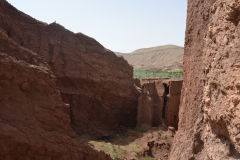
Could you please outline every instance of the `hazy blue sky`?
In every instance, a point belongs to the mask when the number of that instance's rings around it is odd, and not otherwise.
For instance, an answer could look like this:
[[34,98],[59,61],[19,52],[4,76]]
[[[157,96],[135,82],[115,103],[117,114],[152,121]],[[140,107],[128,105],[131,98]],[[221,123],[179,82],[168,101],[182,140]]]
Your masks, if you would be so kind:
[[185,25],[186,20],[187,0],[8,0],[13,6],[39,20],[49,23],[56,22],[62,25],[66,28],[74,32],[81,32],[94,38],[106,47],[114,51],[125,52],[130,52],[136,49],[168,44],[184,45]]

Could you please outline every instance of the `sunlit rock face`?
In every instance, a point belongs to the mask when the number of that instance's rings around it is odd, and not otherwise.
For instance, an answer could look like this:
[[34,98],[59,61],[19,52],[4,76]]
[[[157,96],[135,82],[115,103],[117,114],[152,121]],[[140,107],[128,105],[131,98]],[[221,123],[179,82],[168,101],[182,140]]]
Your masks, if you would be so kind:
[[239,43],[240,37],[239,17],[240,13],[240,2],[235,0],[189,0],[188,5],[188,12],[184,62],[184,81],[181,100],[179,129],[176,135],[172,149],[170,159],[240,159],[240,141],[239,137],[240,129],[240,84],[240,47]]
[[78,134],[105,135],[113,134],[117,132],[119,128],[126,127],[135,127],[136,123],[137,101],[137,92],[134,85],[133,74],[133,68],[122,58],[118,57],[113,53],[105,48],[95,40],[80,33],[75,34],[67,30],[63,27],[55,23],[47,24],[40,22],[17,10],[8,4],[5,0],[0,0],[0,28],[5,33],[20,46],[26,48],[42,57],[48,64],[51,70],[56,77],[57,87],[60,91],[64,102],[70,104],[71,125]]
[[38,21],[19,11],[13,7],[4,0],[0,0],[0,159],[16,160],[17,159],[51,159],[66,160],[70,159],[75,160],[83,159],[90,160],[110,160],[111,158],[104,153],[95,150],[79,141],[79,134],[97,135],[100,136],[116,133],[121,127],[134,127],[136,124],[137,100],[137,94],[132,76],[132,69],[125,60],[116,56],[110,51],[101,46],[97,41],[82,34],[75,34],[65,29],[61,26],[55,23],[49,25]]
[[82,159],[90,159],[88,160],[98,159],[103,160],[110,159],[110,157],[101,152],[96,151],[89,147],[80,143],[76,134],[71,127],[70,117],[67,113],[69,109],[67,105],[63,102],[59,91],[56,86],[56,77],[54,76],[46,62],[44,62],[42,58],[35,53],[25,48],[20,46],[3,32],[1,30],[0,35],[0,117],[0,160],[33,159],[57,159],[62,160],[71,159],[75,160]]

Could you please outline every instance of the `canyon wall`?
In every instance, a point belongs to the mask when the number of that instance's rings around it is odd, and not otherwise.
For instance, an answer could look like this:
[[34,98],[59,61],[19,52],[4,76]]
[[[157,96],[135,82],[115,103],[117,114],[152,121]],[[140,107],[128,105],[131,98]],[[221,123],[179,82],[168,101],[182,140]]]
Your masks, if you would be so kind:
[[78,134],[105,135],[114,134],[120,127],[134,127],[136,124],[137,102],[137,92],[134,86],[133,73],[133,68],[122,58],[117,57],[115,54],[105,48],[95,40],[80,33],[75,34],[67,30],[63,27],[55,23],[47,24],[40,22],[17,10],[4,0],[0,0],[0,28],[5,34],[21,47],[23,47],[41,56],[47,62],[56,78],[57,87],[60,91],[64,102],[70,104],[70,109],[69,113],[71,118],[71,125]]
[[239,43],[240,39],[240,29],[239,24],[240,16],[240,2],[237,0],[188,0],[188,7],[187,28],[186,32],[183,74],[184,79],[179,116],[179,129],[174,139],[173,146],[171,150],[170,159],[175,160],[181,159],[184,160],[188,159],[192,160],[197,159],[206,160],[225,159],[240,159],[240,107],[240,47]]
[[34,159],[38,160],[47,159],[51,159],[66,160],[71,159],[75,160],[80,159],[92,160],[99,159],[99,160],[112,159],[103,152],[99,152],[86,145],[81,144],[77,136],[71,127],[71,123],[69,113],[69,107],[63,102],[59,91],[56,86],[56,78],[42,58],[35,53],[25,48],[20,46],[15,42],[9,38],[7,34],[0,30],[0,111],[0,160],[21,160]]

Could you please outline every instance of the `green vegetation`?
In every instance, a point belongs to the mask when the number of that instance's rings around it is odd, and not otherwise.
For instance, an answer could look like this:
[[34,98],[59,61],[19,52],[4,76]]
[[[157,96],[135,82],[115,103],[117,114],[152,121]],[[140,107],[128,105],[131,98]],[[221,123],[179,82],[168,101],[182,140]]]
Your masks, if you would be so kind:
[[81,143],[85,143],[89,141],[90,137],[85,135],[83,135],[78,137],[77,136],[78,141],[83,142]]
[[140,159],[137,157],[140,157],[143,152],[143,149],[141,145],[135,141],[139,136],[140,133],[135,131],[136,130],[134,130],[128,131],[132,134],[130,135],[125,135],[127,134],[121,135],[117,135],[111,139],[111,143],[110,141],[98,140],[89,140],[87,143],[94,147],[94,148],[98,150],[103,151],[111,156],[111,158],[115,160],[124,159]]
[[[125,145],[119,145],[115,144],[115,139],[113,143],[103,141],[89,141],[89,144],[93,145],[95,149],[103,151],[108,154],[112,157],[112,159],[116,160],[121,159],[127,159],[127,157],[131,157],[135,158],[139,156],[140,156],[143,151],[141,147],[133,142],[129,142],[129,144]],[[118,140],[116,140],[116,141],[120,141]]]
[[162,78],[182,78],[182,71],[167,71],[159,70],[143,69],[135,69],[134,72],[134,78],[137,78],[141,80],[141,79],[146,78],[159,78],[157,77]]
[[144,158],[141,160],[157,160],[154,158],[149,157],[148,158]]
[[134,131],[142,133],[147,132],[147,129],[145,128],[135,128]]
[[160,133],[161,137],[166,138],[167,138],[167,136],[166,132],[162,131],[158,132]]
[[128,130],[126,133],[122,134],[113,135],[110,140],[104,140],[93,138],[86,136],[79,136],[78,139],[81,142],[89,145],[99,151],[102,151],[109,155],[114,160],[124,159],[125,160],[135,159],[142,160],[156,160],[155,158],[149,157],[144,157],[144,151],[146,150],[146,146],[149,141],[149,134],[150,132],[152,136],[155,136],[150,139],[153,139],[158,138],[159,142],[161,137],[161,141],[164,142],[168,143],[166,139],[167,139],[167,135],[166,133],[167,131],[162,130],[158,128],[148,128],[150,129],[142,128],[136,128],[132,130]]

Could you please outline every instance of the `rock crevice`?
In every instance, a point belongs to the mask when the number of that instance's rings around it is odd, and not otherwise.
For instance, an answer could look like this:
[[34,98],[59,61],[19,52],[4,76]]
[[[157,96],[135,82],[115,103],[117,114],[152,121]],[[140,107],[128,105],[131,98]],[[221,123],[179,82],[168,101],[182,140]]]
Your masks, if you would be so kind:
[[162,126],[171,126],[176,128],[174,129],[177,129],[178,123],[178,115],[180,100],[181,90],[182,84],[182,80],[175,80],[156,78],[158,79],[143,79],[142,82],[142,91],[139,97],[138,104],[138,124],[137,126],[141,128],[157,127]]

